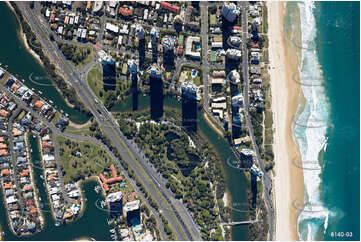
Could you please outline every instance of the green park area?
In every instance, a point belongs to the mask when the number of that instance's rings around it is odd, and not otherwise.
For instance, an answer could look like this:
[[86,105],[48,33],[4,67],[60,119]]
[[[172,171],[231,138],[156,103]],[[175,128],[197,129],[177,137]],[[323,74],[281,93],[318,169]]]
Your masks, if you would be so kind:
[[62,52],[66,58],[67,60],[71,61],[73,65],[77,68],[82,68],[90,63],[94,58],[94,50],[90,47],[77,46],[75,45],[58,43],[59,48]]
[[126,93],[129,89],[130,85],[126,80],[117,79],[116,82],[116,86],[115,90],[109,90],[105,91],[103,85],[103,75],[101,71],[96,67],[94,67],[88,72],[87,77],[87,81],[89,86],[98,99],[103,103],[106,108],[110,109],[114,103],[118,100],[119,96],[126,95]]
[[58,135],[59,149],[59,154],[63,169],[64,182],[69,183],[84,179],[93,175],[98,175],[103,172],[108,169],[113,162],[111,158],[103,148],[99,145],[95,143],[91,142],[81,141],[69,139]]
[[[168,123],[159,124],[144,122],[144,115],[148,115],[146,111],[141,111],[137,112],[118,114],[118,123],[120,128],[126,137],[133,138],[149,160],[167,181],[166,185],[175,195],[176,199],[182,199],[183,202],[194,215],[195,220],[202,227],[202,231],[217,230],[211,235],[202,232],[202,238],[206,240],[222,240],[223,238],[218,229],[218,219],[221,210],[223,218],[229,216],[223,209],[223,204],[221,208],[215,204],[215,200],[219,204],[222,199],[224,190],[224,182],[220,166],[220,161],[216,161],[217,157],[209,143],[201,136],[184,132],[179,126]],[[165,114],[167,121],[174,122],[176,118],[180,116],[175,110],[165,110]]]

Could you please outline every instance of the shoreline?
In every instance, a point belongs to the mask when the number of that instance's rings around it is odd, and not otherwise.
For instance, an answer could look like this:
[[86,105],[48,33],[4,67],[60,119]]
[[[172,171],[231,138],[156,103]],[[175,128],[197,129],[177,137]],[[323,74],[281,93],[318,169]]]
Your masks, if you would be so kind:
[[[29,46],[27,41],[27,37],[22,28],[22,26],[18,16],[14,8],[10,3],[10,2],[6,1],[7,6],[8,6],[15,16],[19,26],[19,30],[17,34],[19,35],[19,39],[23,42],[23,45],[26,51],[32,55],[36,60],[43,68],[45,67],[43,62],[38,54]],[[69,102],[68,98],[64,97],[62,93],[62,92],[59,88],[54,82],[50,80],[54,87],[66,104],[68,106],[73,109],[75,108],[75,105]],[[68,86],[72,88],[72,86],[70,82],[65,78],[62,72],[59,68],[55,68],[55,73],[61,77]],[[46,51],[43,51],[44,55],[48,57],[51,63],[53,62],[52,60]],[[81,100],[80,101],[83,103]]]
[[26,50],[27,51],[37,60],[42,67],[44,67],[44,65],[40,58],[40,56],[33,51],[28,44],[26,35],[23,31],[22,26],[14,8],[13,7],[7,0],[6,3],[7,5],[13,13],[16,18],[18,22],[19,28],[18,35],[19,33],[19,38],[23,43],[24,46]]
[[202,111],[204,113],[202,114],[205,120],[208,124],[219,136],[224,137],[223,131],[220,130],[215,124],[211,122],[210,118],[206,112]]
[[[298,72],[298,63],[297,52],[286,39],[284,30],[286,11],[283,2],[267,2],[267,6],[269,10],[268,20],[269,28],[269,45],[270,69],[272,100],[272,107],[274,114],[274,126],[275,130],[274,135],[275,173],[275,179],[276,227],[275,240],[299,240],[297,227],[297,219],[300,211],[294,207],[294,203],[303,204],[304,194],[304,190],[303,173],[301,169],[292,164],[294,159],[301,159],[297,145],[294,140],[292,127],[293,121],[300,99],[300,85],[293,80],[294,73]],[[285,102],[287,111],[285,113]]]

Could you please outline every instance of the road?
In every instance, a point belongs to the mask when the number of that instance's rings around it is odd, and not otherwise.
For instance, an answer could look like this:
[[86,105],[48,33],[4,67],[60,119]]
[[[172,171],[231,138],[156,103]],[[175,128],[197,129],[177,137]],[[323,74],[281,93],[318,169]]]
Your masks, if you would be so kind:
[[274,209],[273,202],[271,197],[272,181],[268,174],[266,170],[259,151],[254,134],[253,125],[252,125],[249,113],[249,86],[248,69],[249,65],[248,58],[247,37],[248,33],[248,22],[246,6],[247,8],[247,2],[241,2],[242,17],[242,21],[243,35],[242,34],[243,42],[243,59],[242,63],[243,67],[243,73],[244,87],[243,91],[244,99],[244,104],[245,108],[244,110],[245,114],[246,124],[249,130],[250,137],[252,141],[253,148],[255,152],[256,157],[256,161],[258,165],[264,174],[262,178],[264,187],[263,192],[263,197],[264,197],[268,214],[269,232],[269,239],[271,240],[273,239],[274,223]]
[[[68,80],[76,91],[78,95],[83,101],[95,118],[107,137],[110,139],[117,149],[125,162],[127,162],[146,189],[162,209],[163,214],[170,223],[171,226],[175,229],[176,235],[180,240],[202,240],[197,226],[191,217],[189,212],[179,200],[174,199],[174,195],[166,187],[164,182],[156,172],[151,167],[149,163],[144,160],[135,149],[133,145],[126,139],[119,129],[117,124],[112,115],[108,112],[104,106],[94,101],[95,97],[87,85],[79,78],[78,74],[63,58],[54,44],[48,39],[48,35],[44,34],[36,16],[35,16],[26,3],[17,3],[25,18],[39,39],[42,44],[43,48],[60,68],[64,73]],[[117,165],[121,166],[120,161]]]
[[202,56],[203,78],[203,86],[204,84],[203,93],[203,97],[204,103],[203,107],[208,111],[209,107],[209,97],[208,90],[209,86],[208,79],[209,73],[208,52],[208,37],[209,39],[208,30],[209,30],[208,25],[208,6],[207,2],[200,2],[201,18],[201,26],[202,48]]
[[[24,102],[17,96],[10,91],[4,86],[0,84],[0,90],[4,91],[8,96],[13,98],[16,102],[18,106],[18,111],[23,110],[30,112],[32,116],[42,121],[42,123],[46,125],[52,131],[55,151],[58,169],[62,166],[57,162],[60,161],[58,152],[59,150],[57,139],[57,136],[62,136],[66,138],[81,141],[93,142],[101,146],[106,150],[113,160],[119,162],[119,160],[109,148],[103,143],[99,140],[94,137],[89,136],[79,135],[68,133],[63,132],[59,129],[52,123],[48,121],[45,117],[39,114],[39,112],[33,110]],[[131,184],[134,188],[137,193],[148,206],[151,210],[155,216],[158,226],[159,224],[161,237],[163,240],[165,238],[162,220],[160,218],[158,212],[152,207],[150,205],[148,201],[144,196],[144,195],[139,189],[136,185],[136,182],[130,178],[126,171],[123,167],[119,166],[123,174],[126,178]],[[64,183],[62,173],[63,172],[59,171],[59,178],[62,185],[61,189],[62,189],[63,196],[66,200],[67,194],[64,189]],[[13,117],[17,116],[15,111]],[[9,147],[12,148],[12,146]]]
[[16,187],[17,195],[19,202],[21,212],[21,216],[24,216],[25,209],[24,211],[25,202],[24,199],[22,195],[22,190],[19,183],[19,173],[17,167],[17,160],[15,155],[13,137],[12,132],[13,124],[12,124],[14,119],[19,113],[21,111],[19,107],[17,107],[17,108],[13,113],[9,119],[8,124],[9,145],[10,151],[10,156],[14,173],[14,180]]

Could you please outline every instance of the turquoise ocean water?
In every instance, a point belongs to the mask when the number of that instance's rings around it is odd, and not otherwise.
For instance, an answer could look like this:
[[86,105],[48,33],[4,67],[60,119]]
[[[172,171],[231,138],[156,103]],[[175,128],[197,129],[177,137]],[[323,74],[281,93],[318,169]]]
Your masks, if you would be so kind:
[[307,2],[297,3],[300,10],[300,21],[302,33],[301,50],[301,58],[299,68],[302,91],[305,101],[304,105],[299,107],[297,119],[293,128],[295,138],[301,152],[304,171],[305,194],[304,207],[298,219],[298,231],[301,240],[360,240],[360,113],[360,9],[359,2],[345,2]]

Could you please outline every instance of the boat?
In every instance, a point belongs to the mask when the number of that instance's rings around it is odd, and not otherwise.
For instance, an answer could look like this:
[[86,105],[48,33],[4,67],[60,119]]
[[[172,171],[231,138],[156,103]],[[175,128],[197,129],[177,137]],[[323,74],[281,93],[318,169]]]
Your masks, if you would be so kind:
[[39,92],[38,90],[39,94],[43,94],[42,93],[39,89]]
[[41,179],[45,179],[44,178],[41,174],[40,177]]
[[58,222],[55,222],[55,226],[58,227],[61,225],[60,222],[56,221]]
[[95,239],[91,237],[90,240],[91,241],[97,241]]
[[115,228],[108,230],[112,233],[115,233]]

